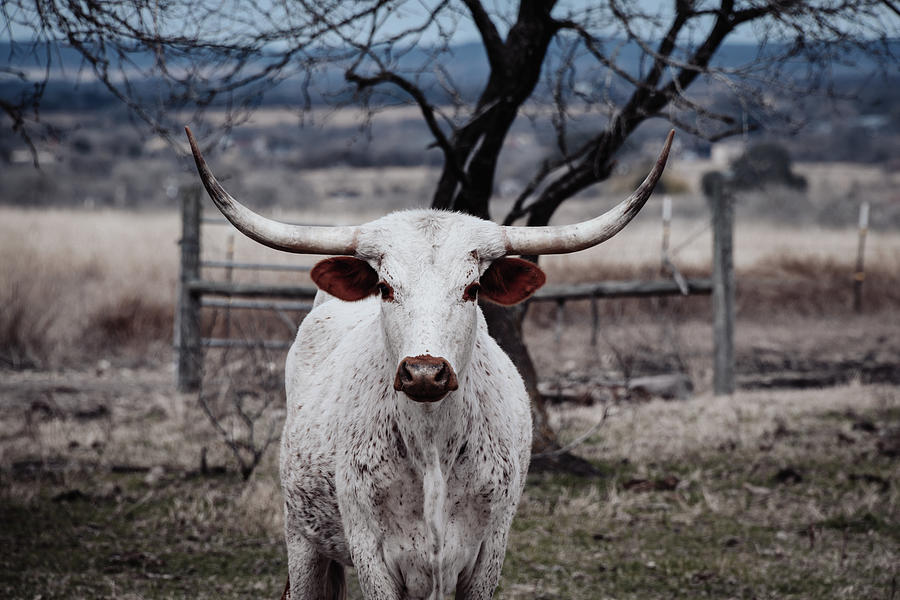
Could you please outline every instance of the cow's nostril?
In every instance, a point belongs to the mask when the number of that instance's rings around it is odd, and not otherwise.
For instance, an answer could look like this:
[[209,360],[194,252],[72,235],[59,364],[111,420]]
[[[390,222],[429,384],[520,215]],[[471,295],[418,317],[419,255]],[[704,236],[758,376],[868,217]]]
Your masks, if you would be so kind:
[[406,360],[401,362],[399,375],[401,379],[404,383],[412,383],[413,379],[413,375],[410,370],[410,367]]
[[449,377],[446,362],[440,365],[438,372],[437,372],[434,377],[435,382],[441,384],[446,383]]
[[393,386],[395,390],[402,391],[407,387],[413,383],[413,376],[405,359],[400,362],[397,370]]

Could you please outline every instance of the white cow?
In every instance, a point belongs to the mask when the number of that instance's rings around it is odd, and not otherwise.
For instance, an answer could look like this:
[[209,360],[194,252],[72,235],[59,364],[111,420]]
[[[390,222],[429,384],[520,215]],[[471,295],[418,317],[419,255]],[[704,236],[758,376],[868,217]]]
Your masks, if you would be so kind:
[[357,227],[313,227],[282,224],[254,214],[227,194],[208,169],[188,129],[188,134],[201,177],[215,204],[238,229],[259,242],[285,251],[340,255],[319,262],[310,274],[320,290],[314,307],[300,327],[286,362],[287,417],[282,438],[280,465],[284,499],[289,576],[285,597],[300,600],[344,598],[344,566],[355,565],[365,598],[381,600],[418,599],[440,600],[455,589],[456,598],[490,599],[499,579],[510,525],[524,485],[531,445],[531,421],[528,397],[518,371],[489,334],[477,297],[508,305],[524,300],[544,283],[544,273],[532,263],[506,255],[572,252],[598,244],[618,232],[642,207],[665,166],[672,134],[651,174],[631,197],[601,217],[571,226],[535,228],[505,227],[467,215],[429,210],[398,212]]

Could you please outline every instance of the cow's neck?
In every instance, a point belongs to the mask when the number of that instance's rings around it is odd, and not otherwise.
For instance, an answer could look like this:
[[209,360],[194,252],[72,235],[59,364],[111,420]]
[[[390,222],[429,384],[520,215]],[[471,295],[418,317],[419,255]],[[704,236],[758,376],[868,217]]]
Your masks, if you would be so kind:
[[443,598],[447,592],[443,578],[447,536],[448,502],[448,484],[454,464],[469,438],[473,419],[469,379],[463,375],[460,379],[460,388],[438,403],[426,404],[411,402],[402,394],[397,394],[397,422],[408,459],[421,478],[422,515],[426,525],[427,555],[431,573],[431,592],[428,600]]
[[[484,363],[482,340],[476,337],[471,359],[465,371],[458,374],[459,388],[437,403],[429,404],[413,402],[400,393],[394,395],[394,412],[399,438],[398,450],[420,476],[421,486],[422,515],[426,526],[427,548],[432,580],[432,589],[428,599],[442,599],[447,592],[443,578],[444,553],[453,549],[447,549],[448,483],[453,475],[454,465],[470,443],[475,443],[473,425],[480,422],[478,417],[479,407],[476,386],[480,376],[478,371]],[[483,330],[478,333],[487,336],[485,325],[481,323]]]
[[[393,395],[395,417],[399,433],[406,448],[408,460],[420,474],[437,464],[446,473],[455,461],[472,433],[472,424],[478,422],[477,415],[478,410],[476,394],[477,373],[473,373],[482,362],[482,347],[476,340],[467,369],[458,374],[459,388],[437,403],[421,403],[410,400],[406,395],[399,392]],[[479,334],[487,335],[486,326]]]
[[469,433],[472,421],[472,408],[466,395],[467,378],[463,376],[460,380],[460,388],[437,403],[419,403],[409,400],[405,395],[398,393],[396,397],[396,420],[401,438],[406,447],[407,457],[417,471],[424,473],[426,469],[439,465],[442,470],[446,470],[453,463]]

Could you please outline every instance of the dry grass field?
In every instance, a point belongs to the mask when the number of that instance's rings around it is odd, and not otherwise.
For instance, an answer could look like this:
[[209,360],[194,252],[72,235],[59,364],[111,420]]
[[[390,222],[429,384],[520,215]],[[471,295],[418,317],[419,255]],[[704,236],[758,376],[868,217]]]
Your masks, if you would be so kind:
[[[571,439],[602,419],[602,424],[577,450],[601,469],[602,476],[586,479],[545,473],[532,475],[514,525],[498,598],[772,598],[890,598],[895,594],[900,558],[900,495],[897,484],[900,449],[900,393],[896,387],[851,385],[827,390],[742,392],[722,399],[700,394],[685,402],[622,403],[607,408],[558,406],[551,413],[563,439]],[[166,370],[110,369],[98,372],[7,373],[0,386],[5,408],[0,419],[0,523],[0,595],[6,598],[277,598],[286,575],[275,454],[271,452],[246,484],[240,480],[192,396],[174,394]]]
[[[600,406],[553,405],[550,412],[564,443],[599,425],[576,449],[602,473],[589,479],[549,473],[532,474],[512,534],[498,599],[683,598],[897,598],[900,539],[900,234],[883,230],[869,233],[863,315],[850,311],[856,231],[741,220],[736,232],[738,277],[737,371],[742,378],[789,372],[840,373],[841,385],[825,389],[744,389],[726,399],[711,396],[709,303],[707,298],[603,302],[599,344],[590,347],[587,305],[569,306],[557,338],[552,307],[532,307],[525,333],[542,377],[551,380],[683,372],[694,382],[689,400],[633,399]],[[286,576],[276,450],[270,450],[246,483],[194,396],[174,393],[171,342],[180,221],[173,212],[0,209],[0,541],[0,596],[7,598],[276,598]],[[655,276],[659,270],[659,205],[654,205],[620,236],[595,251],[543,261],[551,282]],[[672,225],[676,264],[689,276],[709,271],[709,237],[696,206],[687,206]],[[316,259],[272,252],[236,237],[236,260],[304,264]],[[280,355],[259,356],[231,354],[237,370],[258,362],[268,382],[280,380]],[[231,230],[211,225],[204,233],[204,256],[222,260]],[[290,336],[279,320],[236,318],[251,334]],[[303,281],[304,275],[234,273],[245,281]],[[262,430],[284,418],[279,399],[259,423]],[[313,212],[280,216],[297,221],[333,222],[327,215]],[[578,200],[561,221],[588,209]],[[359,222],[377,214],[342,218]]]
[[[0,207],[0,304],[0,366],[45,368],[92,365],[102,359],[124,367],[169,364],[180,230],[178,215],[171,212],[91,211],[65,209],[33,210]],[[781,227],[769,223],[749,221],[737,227],[735,260],[738,271],[738,317],[747,323],[739,332],[738,344],[761,326],[777,334],[785,324],[801,319],[836,319],[845,324],[860,321],[850,311],[857,236],[853,228]],[[630,227],[608,243],[580,254],[546,257],[542,262],[550,283],[658,277],[660,230],[657,207],[651,205]],[[892,315],[900,305],[900,235],[887,231],[872,231],[867,240],[867,277],[864,290],[865,318],[893,325],[893,320],[878,315]],[[613,333],[631,320],[652,327],[692,318],[701,326],[709,320],[709,303],[704,297],[668,301],[664,307],[652,300],[629,300],[601,303],[603,325]],[[229,237],[233,240],[236,261],[311,265],[316,258],[290,255],[263,248],[224,226],[204,226],[203,254],[206,259],[224,260]],[[675,219],[671,236],[675,262],[687,276],[704,276],[710,269],[710,233],[702,220]],[[305,274],[235,271],[237,281],[305,282]],[[335,218],[313,212],[278,216],[299,222],[363,221],[377,215],[365,214]],[[274,318],[268,321],[252,320],[247,324],[290,340],[291,334]],[[549,307],[536,307],[532,310],[535,336],[548,331]],[[577,336],[587,315],[587,306],[574,303],[567,321]],[[222,270],[208,269],[204,276],[222,279]],[[584,208],[581,202],[574,203],[572,218]],[[542,340],[535,344],[537,355],[547,344]],[[787,352],[793,342],[781,339]],[[575,353],[581,344],[571,344]]]

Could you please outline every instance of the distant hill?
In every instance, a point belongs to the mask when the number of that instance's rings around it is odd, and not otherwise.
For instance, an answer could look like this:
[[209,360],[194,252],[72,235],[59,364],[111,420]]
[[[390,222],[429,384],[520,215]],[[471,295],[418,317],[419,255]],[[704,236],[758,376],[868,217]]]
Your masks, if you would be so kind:
[[[91,68],[76,49],[60,44],[50,51],[50,76],[42,104],[43,110],[102,109],[120,102],[95,80]],[[482,88],[488,76],[488,66],[483,47],[478,43],[455,45],[439,59],[440,65],[448,77],[456,83],[465,99],[475,98]],[[48,53],[46,46],[7,42],[0,42],[0,56],[6,57],[8,68],[27,72],[32,82],[43,77]],[[851,85],[877,70],[878,62],[860,49],[853,54],[833,63],[830,72],[839,85]],[[761,52],[757,44],[731,43],[723,45],[713,63],[721,67],[737,67],[754,61]],[[345,86],[342,69],[337,65],[320,73],[311,97],[313,104],[334,101],[333,93]],[[606,43],[607,48],[615,51],[620,65],[629,73],[636,74],[646,67],[642,60],[642,52],[634,42],[611,40]],[[301,81],[288,79],[266,93],[260,100],[262,105],[289,105],[298,103]],[[430,48],[414,48],[401,56],[399,68],[412,74],[427,60]],[[440,103],[449,99],[433,73],[420,75],[418,81],[432,102]],[[12,98],[28,88],[17,79],[0,80],[0,98]],[[152,65],[155,59],[149,52],[138,52],[128,55],[129,69],[143,69]],[[158,93],[159,82],[146,80],[136,82],[137,93],[151,98]],[[789,66],[799,78],[812,66],[799,58]],[[578,58],[578,65],[585,73],[596,63],[590,56]],[[785,49],[773,43],[762,54],[772,56]],[[560,49],[552,45],[548,61],[552,65],[559,57]],[[892,51],[900,56],[900,40],[892,42]],[[267,58],[259,58],[259,65],[265,64]]]

